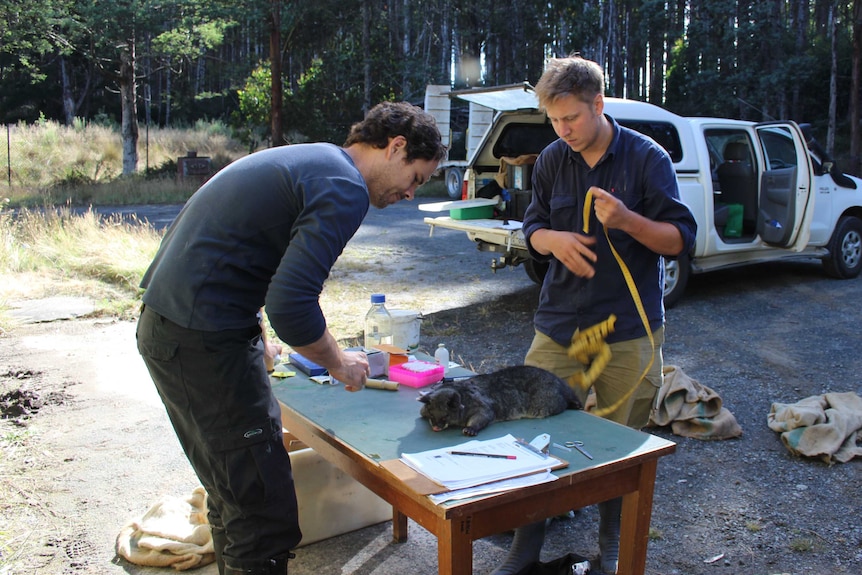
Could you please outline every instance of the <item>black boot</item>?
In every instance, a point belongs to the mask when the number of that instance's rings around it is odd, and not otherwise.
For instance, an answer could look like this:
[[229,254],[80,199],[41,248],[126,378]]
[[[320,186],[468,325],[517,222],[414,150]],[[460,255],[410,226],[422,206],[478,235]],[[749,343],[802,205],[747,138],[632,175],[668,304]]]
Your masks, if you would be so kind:
[[527,566],[538,561],[544,540],[546,524],[546,519],[516,529],[512,546],[503,564],[490,575],[514,575]]
[[618,566],[620,533],[620,522],[622,501],[621,497],[598,504],[598,508],[600,517],[599,534],[600,564],[602,571],[607,575],[616,575]]
[[288,560],[295,557],[294,553],[290,553],[271,559],[269,575],[287,575],[288,571]]
[[244,561],[229,558],[225,558],[225,568],[224,575],[287,575],[288,571],[288,560],[296,557],[292,552],[266,560]]

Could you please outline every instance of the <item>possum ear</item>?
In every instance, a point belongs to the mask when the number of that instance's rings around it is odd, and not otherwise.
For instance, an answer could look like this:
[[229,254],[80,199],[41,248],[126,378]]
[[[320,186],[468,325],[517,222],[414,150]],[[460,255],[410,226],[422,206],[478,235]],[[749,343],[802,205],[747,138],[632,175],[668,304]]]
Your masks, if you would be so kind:
[[462,410],[461,400],[460,396],[457,392],[453,392],[449,398],[447,402],[448,408],[453,409],[457,408]]
[[427,404],[430,400],[427,394],[426,395],[422,395],[417,398],[417,401]]

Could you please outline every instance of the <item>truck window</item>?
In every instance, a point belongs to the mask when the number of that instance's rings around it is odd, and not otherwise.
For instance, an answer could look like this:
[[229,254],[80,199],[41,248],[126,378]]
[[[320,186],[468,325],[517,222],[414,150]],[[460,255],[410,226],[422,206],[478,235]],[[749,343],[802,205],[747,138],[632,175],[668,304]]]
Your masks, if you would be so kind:
[[622,125],[639,132],[651,138],[663,148],[667,151],[674,163],[680,162],[683,158],[683,154],[677,130],[672,124],[664,122],[651,122],[635,120],[622,120],[617,118],[617,122]]
[[[737,129],[720,128],[706,129],[704,134],[710,158],[710,165],[714,181],[717,186],[717,170],[720,165],[728,161],[744,161],[753,164],[751,141],[746,131]],[[736,150],[743,155],[739,157],[726,157],[728,149]]]
[[764,151],[769,169],[778,169],[797,166],[797,156],[795,146],[792,138],[790,134],[785,128],[775,127],[759,130],[758,134],[763,145]]

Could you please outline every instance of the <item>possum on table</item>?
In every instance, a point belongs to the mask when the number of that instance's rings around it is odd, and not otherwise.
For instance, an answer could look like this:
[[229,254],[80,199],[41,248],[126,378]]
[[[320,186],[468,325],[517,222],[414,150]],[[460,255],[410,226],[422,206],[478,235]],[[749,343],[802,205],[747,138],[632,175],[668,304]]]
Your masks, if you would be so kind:
[[506,421],[525,418],[542,418],[558,414],[567,409],[582,409],[582,404],[573,390],[565,381],[548,371],[537,367],[527,366],[511,366],[491,373],[475,376],[465,380],[438,383],[418,399],[423,403],[419,414],[429,422],[435,432],[454,426],[461,426],[464,435],[473,436],[495,421]]

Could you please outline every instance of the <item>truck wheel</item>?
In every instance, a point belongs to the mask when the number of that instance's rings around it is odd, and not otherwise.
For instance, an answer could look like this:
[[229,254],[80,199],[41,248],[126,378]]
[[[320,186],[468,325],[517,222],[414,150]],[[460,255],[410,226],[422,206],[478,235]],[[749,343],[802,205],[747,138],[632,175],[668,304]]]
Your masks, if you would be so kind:
[[681,298],[688,282],[691,270],[690,260],[688,254],[682,254],[675,260],[664,258],[665,266],[664,289],[663,293],[665,308],[672,308]]
[[529,259],[524,262],[524,267],[527,275],[535,284],[542,285],[549,266],[549,262],[540,262],[533,259]]
[[458,167],[453,167],[451,168],[447,168],[445,172],[445,182],[448,196],[453,199],[462,199],[463,173],[462,169]]
[[849,279],[857,277],[862,269],[862,220],[854,216],[846,216],[839,219],[828,245],[829,254],[822,259],[823,268],[827,275],[841,279]]

